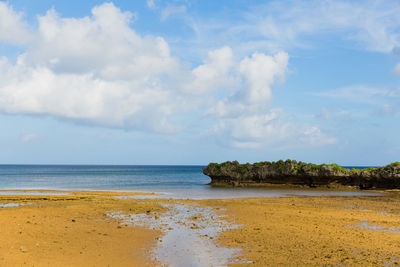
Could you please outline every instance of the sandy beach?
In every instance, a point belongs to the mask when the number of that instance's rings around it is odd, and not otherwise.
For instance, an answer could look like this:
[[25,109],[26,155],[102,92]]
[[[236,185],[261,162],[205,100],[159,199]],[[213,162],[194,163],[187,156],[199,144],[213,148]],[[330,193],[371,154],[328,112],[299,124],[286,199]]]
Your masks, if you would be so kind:
[[141,227],[128,227],[121,224],[116,220],[106,216],[108,211],[117,210],[129,213],[140,213],[163,210],[159,205],[149,202],[137,205],[135,200],[129,201],[114,198],[109,196],[125,196],[131,194],[99,192],[67,192],[72,195],[28,195],[0,196],[0,204],[13,203],[24,204],[16,207],[6,207],[0,208],[0,234],[1,238],[0,247],[0,266],[7,266],[112,266],[152,266],[157,265],[148,255],[150,248],[155,245],[157,236],[161,236],[160,232]]
[[0,267],[136,267],[315,266],[328,267],[359,266],[400,266],[400,54],[400,0],[267,0],[246,1],[240,0],[144,0],[68,1],[46,0],[0,0]]
[[[131,198],[135,193],[98,192],[90,191],[40,191],[15,191],[19,194],[0,196],[0,266],[124,266],[175,266],[174,261],[184,258],[189,265],[206,266],[205,263],[222,263],[222,265],[243,266],[330,265],[385,265],[390,266],[400,264],[400,193],[393,191],[383,196],[363,197],[320,196],[316,197],[296,196],[269,198],[206,200],[141,199]],[[179,246],[186,243],[199,243],[194,247],[199,251],[188,251],[187,254],[197,254],[192,258],[180,253]],[[162,255],[169,251],[177,257]],[[170,250],[168,244],[179,248]],[[214,253],[208,250],[212,245]]]

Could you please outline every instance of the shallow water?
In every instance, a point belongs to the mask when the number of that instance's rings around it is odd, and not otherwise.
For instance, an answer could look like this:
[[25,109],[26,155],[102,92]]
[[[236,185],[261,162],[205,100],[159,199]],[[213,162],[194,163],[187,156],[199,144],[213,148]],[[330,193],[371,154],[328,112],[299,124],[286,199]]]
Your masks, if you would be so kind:
[[3,190],[5,191],[0,191],[0,195],[70,195],[70,193],[66,192],[49,192],[31,191],[27,191],[29,192],[23,191],[15,191]]
[[400,233],[400,228],[393,227],[389,227],[378,225],[374,225],[370,224],[367,222],[365,222],[369,220],[360,220],[364,222],[361,223],[356,225],[347,226],[350,228],[357,228],[366,230],[381,231],[391,232],[396,233]]
[[202,207],[194,205],[184,204],[165,205],[169,210],[164,213],[140,214],[134,214],[128,215],[117,212],[109,213],[111,217],[122,219],[124,224],[138,225],[163,231],[164,235],[159,241],[157,246],[152,253],[155,259],[168,266],[226,266],[230,263],[234,262],[238,262],[237,256],[239,256],[240,250],[218,246],[214,241],[220,232],[239,227],[222,220],[221,216],[216,213],[216,210],[210,207]]
[[[258,197],[274,197],[283,196],[288,194],[314,196],[326,195],[341,196],[373,196],[378,194],[369,192],[334,191],[302,190],[287,190],[252,188],[225,188],[209,186],[210,178],[202,173],[202,166],[123,166],[97,165],[93,166],[77,165],[0,165],[0,188],[9,192],[0,192],[0,194],[33,194],[44,195],[40,192],[10,192],[14,190],[30,189],[35,190],[41,189],[56,190],[93,190],[135,192],[155,192],[161,195],[157,197],[183,199],[216,199]],[[44,193],[57,195],[63,193]]]
[[249,198],[268,197],[282,197],[291,195],[302,196],[379,196],[383,195],[382,193],[362,191],[334,191],[310,189],[278,189],[256,188],[233,188],[217,187],[207,186],[209,187],[200,190],[192,189],[168,188],[161,191],[151,191],[151,188],[148,188],[149,192],[155,193],[155,195],[148,195],[126,196],[120,198],[134,198],[143,199],[150,198],[154,199],[157,198],[170,199],[168,198],[177,199],[190,199],[194,200],[215,199]]
[[29,205],[33,203],[6,203],[4,204],[0,204],[0,207],[16,207],[24,205]]
[[19,203],[8,203],[4,204],[0,204],[0,207],[16,207],[22,205]]

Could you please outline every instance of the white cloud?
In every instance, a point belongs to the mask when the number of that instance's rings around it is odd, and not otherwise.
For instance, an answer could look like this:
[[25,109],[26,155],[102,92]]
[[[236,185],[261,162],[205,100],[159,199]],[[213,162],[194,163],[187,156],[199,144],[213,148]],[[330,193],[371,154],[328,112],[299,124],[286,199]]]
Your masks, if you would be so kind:
[[207,58],[205,58],[203,62],[204,63],[192,70],[188,80],[185,80],[186,85],[184,85],[185,91],[191,91],[196,94],[202,94],[209,93],[217,89],[226,88],[230,86],[234,87],[235,78],[231,74],[232,69],[234,65],[233,58],[233,53],[231,48],[227,46],[209,52]]
[[[236,117],[228,117],[220,120],[213,128],[214,133],[230,145],[241,148],[257,148],[264,145],[276,142],[279,140],[286,140],[287,136],[287,133],[285,129],[288,125],[283,125],[279,123],[279,111],[271,111],[264,114],[246,114]],[[226,137],[230,137],[227,140]]]
[[278,52],[274,56],[270,56],[260,53],[255,53],[250,57],[244,58],[240,63],[237,72],[238,77],[236,82],[240,85],[232,96],[224,98],[216,103],[214,107],[210,108],[207,113],[211,117],[217,118],[217,122],[213,129],[213,133],[220,137],[226,143],[235,147],[244,148],[258,148],[264,146],[269,146],[292,140],[299,140],[303,143],[314,145],[323,145],[335,143],[336,140],[324,134],[317,127],[285,122],[282,121],[283,115],[283,110],[271,109],[270,103],[272,99],[272,91],[271,86],[278,81],[282,81],[287,73],[289,56],[284,52]]
[[347,101],[374,104],[377,96],[382,95],[382,91],[376,88],[373,88],[360,85],[352,85],[354,86],[349,86],[338,88],[331,90],[327,90],[323,92],[313,93],[311,94],[318,96],[322,96],[334,98],[339,98]]
[[374,88],[361,85],[355,85],[351,86],[348,86],[322,92],[314,93],[310,93],[313,95],[334,98],[342,99],[346,101],[362,103],[371,105],[375,105],[380,103],[383,101],[390,99],[395,99],[400,98],[400,89],[398,88],[386,89]]
[[395,74],[400,75],[400,63],[398,63],[395,67],[393,71],[394,71]]
[[161,13],[161,20],[163,21],[170,17],[170,16],[180,14],[186,13],[186,6],[179,6],[169,5],[163,9]]
[[319,146],[324,145],[333,144],[337,143],[337,139],[333,137],[327,135],[321,131],[318,127],[314,126],[305,126],[303,125],[298,128],[292,130],[296,133],[298,133],[298,140],[304,144],[308,144],[314,146]]
[[[38,17],[38,30],[29,32],[31,38],[25,40],[26,51],[19,55],[15,63],[9,62],[6,57],[0,58],[0,110],[12,114],[32,114],[50,116],[87,124],[164,133],[171,133],[181,130],[186,121],[192,121],[205,114],[213,120],[213,132],[236,147],[258,147],[272,144],[274,142],[297,138],[313,144],[326,144],[332,142],[317,127],[283,122],[282,111],[271,109],[272,91],[271,87],[276,83],[284,80],[288,65],[289,55],[283,51],[271,56],[261,53],[255,53],[240,60],[236,60],[230,47],[226,46],[208,52],[207,56],[200,65],[192,69],[171,55],[168,43],[162,37],[138,35],[132,27],[133,13],[123,12],[111,3],[105,3],[92,9],[92,15],[81,18],[64,18],[59,16],[55,10],[50,10],[44,15]],[[10,21],[19,21],[14,26],[18,30],[23,23],[20,14],[14,12],[11,7],[6,6]],[[186,10],[181,8],[164,11],[164,18]],[[0,21],[0,30],[8,25]],[[10,43],[16,41],[9,38]]]
[[168,116],[174,111],[174,107],[169,104],[171,93],[162,89],[156,84],[148,83],[144,80],[130,82],[124,81],[109,81],[96,78],[91,74],[57,74],[46,68],[30,68],[23,65],[18,65],[14,67],[9,67],[5,77],[0,76],[6,83],[0,89],[0,108],[8,113],[15,114],[19,113],[28,114],[50,115],[63,118],[72,119],[78,121],[112,127],[147,129],[159,132],[170,132],[176,130],[172,124],[168,123]]
[[284,76],[287,70],[287,66],[289,58],[288,54],[284,52],[279,52],[273,57],[258,53],[254,53],[251,58],[246,57],[240,64],[240,73],[244,78],[247,84],[247,89],[244,95],[245,98],[248,103],[258,104],[259,103],[263,105],[272,98],[272,93],[270,87],[277,79],[283,79]]
[[[337,41],[349,41],[349,46],[365,50],[386,53],[390,53],[394,47],[400,46],[400,3],[396,0],[339,1],[321,0],[287,0],[285,1],[269,1],[264,4],[250,6],[242,12],[240,16],[235,16],[233,20],[203,19],[195,24],[194,30],[198,33],[199,37],[208,40],[229,40],[230,44],[237,50],[241,49],[246,53],[253,50],[273,52],[295,48],[307,48],[320,45],[327,33]],[[323,46],[328,45],[323,42]]]
[[213,127],[213,133],[218,137],[220,142],[233,147],[242,148],[255,148],[266,147],[283,148],[281,147],[290,148],[301,147],[305,145],[318,146],[328,145],[336,143],[337,139],[322,132],[318,127],[299,123],[289,122],[284,122],[284,115],[282,110],[277,110],[273,109],[268,112],[261,114],[245,115],[234,118],[225,118]]
[[60,18],[54,10],[50,10],[45,16],[39,17],[39,30],[36,42],[32,44],[30,48],[23,57],[24,62],[31,65],[48,67],[58,73],[74,73],[91,72],[97,77],[104,79],[135,79],[139,77],[147,76],[174,71],[177,67],[177,60],[170,56],[169,46],[163,38],[148,36],[143,37],[138,35],[130,26],[132,16],[131,12],[122,12],[111,3],[107,3],[92,9],[92,16],[79,19],[69,18]]
[[22,21],[23,14],[15,12],[9,4],[5,2],[0,2],[0,42],[5,41],[19,44],[27,42],[31,37],[27,29],[28,28],[26,23]]
[[156,9],[157,7],[157,6],[154,0],[146,0],[146,5],[147,3],[148,8],[152,9]]
[[329,109],[325,108],[321,110],[321,113],[316,115],[317,118],[327,120],[335,119],[342,122],[347,120],[351,120],[352,117],[362,120],[368,119],[372,116],[378,116],[398,115],[400,96],[400,88],[389,88],[391,89],[376,88],[359,85],[354,85],[352,86],[343,87],[316,93],[310,93],[311,95],[341,100],[341,102],[345,101],[353,104],[351,110]]
[[46,15],[39,17],[39,28],[34,42],[30,43],[26,52],[18,57],[17,63],[13,66],[3,58],[0,63],[0,109],[10,113],[18,113],[50,115],[88,123],[114,127],[146,129],[161,132],[172,132],[179,128],[167,119],[176,109],[180,96],[164,87],[169,83],[165,77],[179,69],[179,61],[170,55],[168,44],[160,37],[140,36],[129,26],[132,13],[122,12],[110,2],[93,8],[91,17],[76,18],[60,18],[54,10],[48,11]]
[[347,110],[335,108],[330,109],[325,107],[321,109],[320,113],[315,115],[316,118],[322,120],[334,120],[347,121],[351,121],[353,116],[355,112],[354,110]]
[[235,93],[231,96],[221,100],[212,108],[207,113],[218,118],[235,117],[245,114],[259,114],[269,110],[269,103],[272,97],[271,85],[278,80],[283,78],[287,70],[287,66],[289,57],[287,53],[283,52],[279,52],[273,56],[269,56],[261,53],[254,53],[251,58],[247,57],[240,62],[238,70],[238,75],[240,79],[237,83],[240,85]]

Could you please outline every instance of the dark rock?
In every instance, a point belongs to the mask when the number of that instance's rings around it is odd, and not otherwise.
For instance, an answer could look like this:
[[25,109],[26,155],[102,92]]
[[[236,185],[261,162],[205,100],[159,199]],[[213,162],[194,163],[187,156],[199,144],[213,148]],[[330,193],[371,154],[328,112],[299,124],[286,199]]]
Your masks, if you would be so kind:
[[224,185],[239,186],[269,184],[280,184],[303,185],[311,187],[328,186],[326,187],[347,186],[353,186],[362,189],[400,189],[400,162],[396,162],[379,168],[355,169],[346,169],[336,164],[325,164],[317,165],[309,163],[298,162],[294,160],[289,160],[283,161],[282,160],[275,162],[262,162],[251,164],[240,164],[236,161],[232,162],[227,162],[219,164],[215,163],[210,163],[207,167],[203,168],[203,173],[211,178],[211,185]]

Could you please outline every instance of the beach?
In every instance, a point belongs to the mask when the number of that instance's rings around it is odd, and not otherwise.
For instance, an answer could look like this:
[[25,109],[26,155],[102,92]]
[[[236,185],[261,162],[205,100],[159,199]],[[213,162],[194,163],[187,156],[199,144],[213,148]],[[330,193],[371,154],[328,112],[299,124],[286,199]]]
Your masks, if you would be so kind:
[[0,267],[104,267],[149,266],[153,267],[298,266],[400,266],[400,137],[400,46],[400,0],[334,1],[280,0],[256,1],[170,0],[108,1],[0,0]]
[[[148,256],[149,249],[155,245],[157,236],[162,234],[159,232],[142,227],[127,227],[120,224],[118,220],[109,219],[106,213],[111,210],[117,210],[131,213],[161,210],[159,205],[152,203],[135,205],[134,201],[127,201],[110,197],[106,192],[79,192],[69,195],[46,195],[46,192],[41,192],[45,195],[31,195],[1,196],[0,201],[3,205],[9,203],[19,204],[21,206],[0,208],[0,221],[1,225],[0,232],[1,239],[0,246],[0,266],[7,266],[133,266],[157,265]],[[119,196],[124,194],[113,193],[112,196]]]
[[[144,198],[150,196],[134,193],[92,191],[13,191],[13,195],[0,195],[0,266],[9,266],[67,266],[206,266],[210,264],[217,266],[260,266],[315,265],[400,265],[400,208],[398,204],[400,193],[396,191],[388,192],[381,196],[294,196],[259,198],[196,200]],[[186,253],[178,248],[186,243],[195,249]]]

